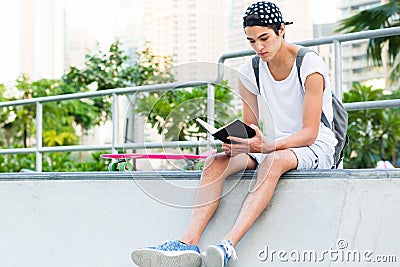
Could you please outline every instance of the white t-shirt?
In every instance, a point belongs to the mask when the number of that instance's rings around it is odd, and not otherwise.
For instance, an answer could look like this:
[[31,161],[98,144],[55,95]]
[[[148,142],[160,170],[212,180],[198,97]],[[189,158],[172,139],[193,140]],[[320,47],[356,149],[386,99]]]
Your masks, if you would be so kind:
[[[261,95],[264,105],[260,105],[260,115],[266,119],[263,131],[265,135],[271,139],[279,140],[289,136],[301,130],[302,126],[302,107],[304,98],[305,82],[308,75],[315,73],[320,73],[324,78],[325,86],[323,96],[323,111],[331,125],[333,118],[331,87],[326,67],[322,59],[316,53],[310,52],[305,54],[302,65],[300,69],[300,75],[303,83],[303,87],[301,87],[298,77],[296,62],[294,62],[292,69],[288,77],[281,81],[276,81],[270,72],[267,63],[260,60],[259,69],[259,78],[261,94],[258,89],[253,69],[251,60],[239,67],[239,77],[244,86],[252,93],[256,95]],[[332,130],[327,127],[321,122],[319,131],[316,142],[321,142],[327,145],[329,152],[333,152],[337,141]],[[273,124],[269,123],[272,119]]]

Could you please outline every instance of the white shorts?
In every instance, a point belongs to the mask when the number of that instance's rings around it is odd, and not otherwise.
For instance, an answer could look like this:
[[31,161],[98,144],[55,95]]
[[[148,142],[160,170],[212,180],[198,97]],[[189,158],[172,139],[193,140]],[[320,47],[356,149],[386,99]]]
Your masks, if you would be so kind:
[[[310,146],[305,147],[293,148],[287,148],[292,151],[293,151],[296,156],[298,161],[297,169],[331,169],[333,165],[334,160],[333,159],[334,149],[328,145],[319,141],[317,141]],[[259,164],[263,162],[267,154],[257,153],[249,153],[248,155],[252,158]]]

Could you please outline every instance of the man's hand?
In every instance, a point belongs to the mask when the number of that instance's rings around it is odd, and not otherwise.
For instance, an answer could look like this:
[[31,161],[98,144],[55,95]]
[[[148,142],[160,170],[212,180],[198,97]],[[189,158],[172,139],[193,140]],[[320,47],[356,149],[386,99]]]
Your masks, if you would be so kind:
[[254,129],[256,133],[254,137],[249,139],[245,139],[231,136],[227,138],[234,142],[231,144],[223,143],[222,149],[227,155],[234,156],[244,153],[250,153],[248,152],[257,153],[269,153],[275,150],[275,144],[271,143],[264,139],[264,137],[262,133],[256,125],[252,124],[249,126]]

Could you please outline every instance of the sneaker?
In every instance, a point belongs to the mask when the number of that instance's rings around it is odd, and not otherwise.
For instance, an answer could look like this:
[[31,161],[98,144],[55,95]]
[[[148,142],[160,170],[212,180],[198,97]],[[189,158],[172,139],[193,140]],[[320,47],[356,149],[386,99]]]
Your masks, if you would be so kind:
[[237,257],[236,252],[231,241],[229,240],[223,240],[216,245],[209,245],[206,250],[205,262],[205,266],[208,267],[224,267],[230,259],[237,260]]
[[136,249],[132,252],[131,257],[134,263],[141,267],[201,267],[201,259],[199,247],[194,245],[189,245],[184,243],[177,240],[170,240],[158,246]]

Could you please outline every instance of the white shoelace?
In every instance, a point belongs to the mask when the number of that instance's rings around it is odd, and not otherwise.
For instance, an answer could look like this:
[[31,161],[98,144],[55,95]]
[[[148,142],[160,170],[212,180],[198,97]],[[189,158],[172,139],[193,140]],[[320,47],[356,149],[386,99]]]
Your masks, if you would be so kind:
[[234,248],[228,241],[224,240],[222,241],[221,241],[220,245],[223,247],[226,252],[228,256],[228,258],[230,258],[234,260],[237,260],[238,258],[236,252]]

